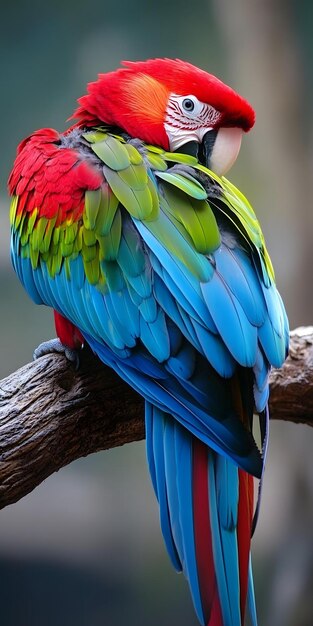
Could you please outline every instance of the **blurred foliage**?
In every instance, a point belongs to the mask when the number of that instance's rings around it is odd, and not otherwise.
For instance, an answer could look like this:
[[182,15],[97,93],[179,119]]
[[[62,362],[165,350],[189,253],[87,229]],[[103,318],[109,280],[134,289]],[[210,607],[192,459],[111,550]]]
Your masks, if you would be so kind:
[[[313,6],[310,0],[299,2],[268,0],[259,3],[248,0],[199,0],[195,3],[175,0],[150,3],[140,0],[62,0],[47,2],[15,0],[1,3],[0,48],[2,147],[0,154],[0,220],[1,348],[0,377],[30,360],[33,348],[42,340],[53,335],[51,312],[30,303],[9,266],[8,203],[5,194],[6,181],[19,140],[37,128],[47,126],[63,129],[88,81],[119,65],[120,60],[164,56],[184,58],[223,78],[250,100],[257,110],[257,126],[246,139],[230,178],[249,195],[264,226],[280,284],[293,325],[312,322],[311,253],[312,221],[311,199],[313,73]],[[53,477],[24,500],[0,513],[0,559],[2,623],[6,626],[34,626],[54,624],[73,626],[97,626],[101,624],[160,624],[178,623],[182,626],[197,624],[184,580],[173,573],[160,538],[157,509],[146,473],[143,443],[79,461]],[[284,424],[274,424],[261,518],[255,541],[255,568],[260,621],[262,625],[311,626],[313,619],[312,588],[312,472],[310,468],[312,433],[307,429]]]

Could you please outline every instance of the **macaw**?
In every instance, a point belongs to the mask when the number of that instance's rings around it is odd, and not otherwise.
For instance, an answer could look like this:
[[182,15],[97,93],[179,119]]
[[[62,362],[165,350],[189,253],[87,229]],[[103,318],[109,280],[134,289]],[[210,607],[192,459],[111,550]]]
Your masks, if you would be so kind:
[[[242,135],[254,125],[254,111],[247,101],[215,77],[186,62],[175,59],[156,59],[125,63],[115,71],[99,75],[98,80],[88,85],[88,93],[79,99],[72,126],[62,134],[49,128],[38,130],[20,144],[9,181],[12,261],[17,275],[34,302],[53,307],[58,340],[47,347],[63,348],[69,357],[85,343],[144,398],[147,456],[152,482],[159,505],[161,527],[169,557],[177,571],[183,571],[188,581],[197,617],[203,626],[243,626],[247,604],[253,624],[257,623],[250,558],[250,540],[255,523],[253,477],[262,478],[267,444],[269,379],[270,366],[280,367],[286,357],[289,333],[285,309],[275,285],[274,272],[255,213],[243,195],[223,176],[238,156]],[[258,448],[252,432],[253,418],[258,415],[262,442]]]

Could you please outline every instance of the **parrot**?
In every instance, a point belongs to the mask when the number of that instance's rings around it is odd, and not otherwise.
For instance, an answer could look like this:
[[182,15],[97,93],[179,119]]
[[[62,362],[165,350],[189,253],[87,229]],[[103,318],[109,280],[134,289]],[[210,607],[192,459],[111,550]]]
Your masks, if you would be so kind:
[[[248,613],[253,626],[257,624],[250,546],[260,506],[260,494],[268,442],[269,373],[272,366],[281,367],[288,352],[289,329],[285,308],[275,283],[274,272],[257,216],[246,198],[225,176],[239,154],[242,136],[254,126],[255,113],[248,101],[212,74],[180,59],[156,58],[140,61],[124,61],[118,69],[101,74],[88,86],[70,120],[72,125],[62,133],[50,128],[39,129],[20,143],[8,184],[10,197],[11,255],[14,270],[33,302],[53,308],[57,339],[42,343],[35,355],[60,349],[73,362],[84,344],[144,398],[147,460],[152,484],[158,502],[161,529],[168,554],[175,569],[187,578],[196,615],[202,626],[243,626]],[[259,479],[259,492],[254,494],[254,479]]]

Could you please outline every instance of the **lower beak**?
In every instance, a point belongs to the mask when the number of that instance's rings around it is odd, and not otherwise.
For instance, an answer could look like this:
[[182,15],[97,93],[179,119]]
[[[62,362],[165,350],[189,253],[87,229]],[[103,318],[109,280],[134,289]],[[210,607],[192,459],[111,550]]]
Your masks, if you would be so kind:
[[240,149],[242,136],[242,129],[235,127],[221,127],[220,129],[208,131],[203,137],[202,142],[192,141],[186,143],[179,148],[177,152],[188,154],[197,158],[199,162],[213,171],[220,176],[224,175],[233,165],[238,155]]

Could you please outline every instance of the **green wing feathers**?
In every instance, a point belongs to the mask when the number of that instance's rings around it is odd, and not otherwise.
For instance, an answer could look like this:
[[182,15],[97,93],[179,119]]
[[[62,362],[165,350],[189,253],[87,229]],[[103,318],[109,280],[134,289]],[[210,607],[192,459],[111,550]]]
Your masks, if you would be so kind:
[[[147,227],[174,256],[202,281],[208,280],[208,268],[203,263],[203,255],[208,256],[220,246],[221,236],[217,221],[219,214],[224,214],[258,258],[264,283],[268,287],[274,280],[274,274],[258,221],[248,201],[227,179],[221,178],[197,162],[195,157],[183,154],[174,154],[136,141],[130,142],[123,138],[99,128],[82,134],[82,139],[97,159],[103,173],[102,185],[95,189],[87,189],[84,193],[81,211],[71,212],[71,217],[62,221],[58,212],[48,217],[42,217],[42,207],[35,207],[31,212],[19,211],[20,198],[16,195],[12,199],[10,217],[13,230],[18,234],[21,257],[30,257],[33,269],[37,268],[40,258],[46,263],[51,277],[59,273],[64,262],[70,277],[70,261],[81,254],[87,279],[92,284],[103,288],[106,282],[107,262],[114,262],[118,257],[122,233],[122,216],[125,209],[133,219],[146,223]],[[209,183],[203,184],[203,173]]]

